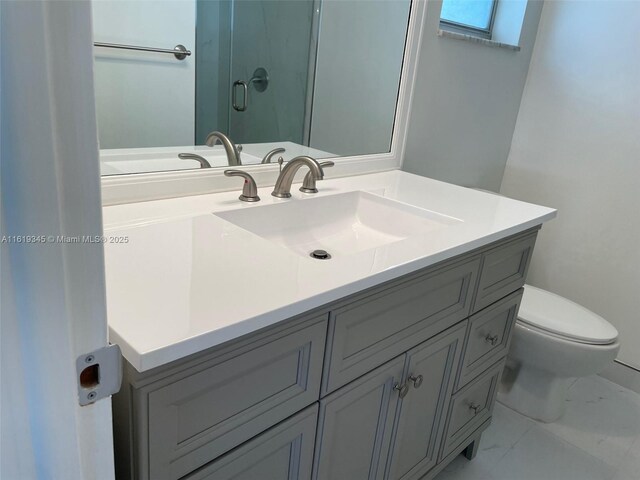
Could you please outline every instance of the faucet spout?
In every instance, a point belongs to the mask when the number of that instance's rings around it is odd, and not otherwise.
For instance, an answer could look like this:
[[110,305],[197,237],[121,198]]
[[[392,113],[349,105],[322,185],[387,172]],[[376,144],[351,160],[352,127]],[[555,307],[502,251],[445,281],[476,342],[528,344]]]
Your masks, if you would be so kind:
[[303,166],[307,166],[310,170],[310,174],[314,180],[321,180],[324,176],[323,170],[320,164],[314,158],[307,156],[298,156],[288,162],[282,170],[276,182],[272,195],[279,198],[291,198],[291,193],[290,192],[294,177],[299,169]]
[[240,157],[240,151],[236,145],[230,140],[228,136],[223,133],[218,131],[210,132],[205,141],[206,145],[212,147],[219,141],[221,142],[225,150],[229,166],[237,166],[242,165]]

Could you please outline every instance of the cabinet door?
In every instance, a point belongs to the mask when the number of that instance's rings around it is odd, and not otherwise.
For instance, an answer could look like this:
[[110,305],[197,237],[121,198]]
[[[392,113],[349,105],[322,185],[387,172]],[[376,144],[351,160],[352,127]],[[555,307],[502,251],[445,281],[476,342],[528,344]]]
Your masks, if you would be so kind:
[[455,374],[457,370],[466,329],[466,321],[407,352],[405,376],[409,391],[398,407],[399,413],[395,431],[392,453],[389,462],[389,480],[419,479],[435,465],[444,423],[441,419],[447,411],[452,392]]
[[315,433],[318,408],[316,404],[249,441],[224,456],[185,478],[185,480],[309,480],[311,476]]
[[405,355],[402,355],[321,400],[314,468],[314,480],[374,480],[383,478],[386,461],[388,455],[394,420],[394,416],[399,398],[399,392],[393,388],[401,384]]

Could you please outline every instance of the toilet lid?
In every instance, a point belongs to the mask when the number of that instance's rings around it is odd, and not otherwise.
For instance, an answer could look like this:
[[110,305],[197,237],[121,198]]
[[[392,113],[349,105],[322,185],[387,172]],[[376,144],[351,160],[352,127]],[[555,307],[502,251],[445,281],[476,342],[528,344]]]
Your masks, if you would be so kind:
[[544,290],[526,284],[518,316],[519,321],[545,331],[579,342],[593,344],[610,344],[616,341],[618,333],[615,327],[601,317],[587,309],[567,299]]

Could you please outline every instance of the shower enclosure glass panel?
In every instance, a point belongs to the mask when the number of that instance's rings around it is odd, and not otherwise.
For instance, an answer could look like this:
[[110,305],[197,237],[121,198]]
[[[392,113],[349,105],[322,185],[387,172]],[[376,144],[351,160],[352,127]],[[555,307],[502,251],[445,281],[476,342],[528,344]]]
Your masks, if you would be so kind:
[[[203,56],[203,49],[209,58],[217,56],[218,62],[205,61],[198,62],[197,77],[198,91],[203,101],[197,100],[197,143],[201,143],[207,132],[216,129],[225,131],[238,143],[254,143],[291,141],[303,145],[312,27],[314,0],[243,0],[228,2],[198,2],[198,54]],[[214,75],[211,64],[218,68],[217,81],[213,80]],[[204,101],[205,98],[214,96],[217,101]],[[222,75],[224,69],[228,69],[229,77]],[[224,35],[229,35],[230,41],[225,41]]]
[[[303,136],[313,7],[313,0],[243,0],[233,2],[233,20],[231,50],[231,81],[238,100],[235,107],[229,108],[229,129],[230,137],[241,143],[288,141],[303,144]],[[254,74],[259,67],[265,70],[269,83],[255,79]],[[237,82],[247,82],[247,94],[244,98],[243,88]],[[245,108],[244,112],[238,110],[238,103],[242,103]]]

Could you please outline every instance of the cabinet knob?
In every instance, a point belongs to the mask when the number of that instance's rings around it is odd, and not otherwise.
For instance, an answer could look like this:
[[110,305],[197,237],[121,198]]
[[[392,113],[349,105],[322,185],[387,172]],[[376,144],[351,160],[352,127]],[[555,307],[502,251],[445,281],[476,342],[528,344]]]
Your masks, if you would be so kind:
[[403,398],[408,394],[409,388],[407,384],[402,384],[396,383],[393,389],[399,392],[399,398]]
[[415,389],[419,388],[422,384],[424,379],[422,375],[409,375],[408,380],[412,382]]
[[481,407],[480,405],[475,404],[472,402],[471,404],[470,402],[469,409],[472,410],[474,413],[474,415],[477,414]]
[[494,335],[488,334],[485,338],[485,340],[486,342],[491,344],[491,346],[495,346],[498,343],[499,337],[498,335]]

